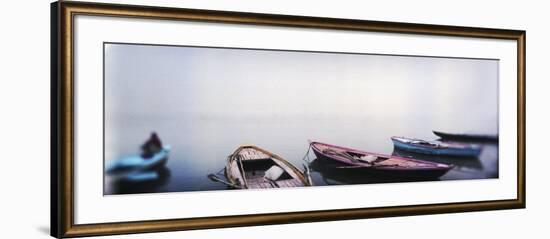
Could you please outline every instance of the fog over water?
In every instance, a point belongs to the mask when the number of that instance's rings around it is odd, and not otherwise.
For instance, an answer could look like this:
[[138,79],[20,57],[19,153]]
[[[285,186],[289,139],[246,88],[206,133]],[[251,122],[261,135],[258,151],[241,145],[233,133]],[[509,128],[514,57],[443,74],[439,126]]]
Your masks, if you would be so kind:
[[[105,180],[106,194],[136,192],[170,192],[226,189],[223,185],[210,181],[205,175],[217,172],[225,166],[226,157],[242,144],[254,144],[279,155],[301,168],[302,159],[308,148],[308,139],[386,154],[393,154],[393,145],[389,137],[396,135],[432,140],[438,138],[430,131],[471,132],[498,135],[498,60],[306,52],[117,44],[105,44],[105,164],[124,156],[138,153],[139,147],[153,131],[157,132],[163,142],[172,146],[164,181],[153,186],[134,190],[126,190],[113,186],[111,180]],[[498,145],[486,145],[479,159],[457,162],[460,166],[441,178],[441,180],[498,177]],[[314,184],[347,184],[346,179],[328,179],[323,173],[313,170]]]

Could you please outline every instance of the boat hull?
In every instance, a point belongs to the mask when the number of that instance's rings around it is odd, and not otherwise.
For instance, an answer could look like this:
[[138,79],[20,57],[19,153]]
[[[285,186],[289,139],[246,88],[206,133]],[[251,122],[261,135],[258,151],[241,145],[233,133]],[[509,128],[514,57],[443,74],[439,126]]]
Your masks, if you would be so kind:
[[424,147],[420,145],[416,145],[408,143],[403,142],[395,139],[392,139],[395,148],[405,151],[416,153],[424,154],[437,155],[443,155],[461,157],[477,157],[480,152],[480,148],[454,148],[450,147],[436,148]]
[[[380,168],[364,167],[354,167],[352,166],[348,167],[342,166],[344,167],[338,167],[338,169],[348,171],[351,173],[359,173],[368,174],[372,176],[384,177],[401,178],[408,179],[412,178],[421,179],[431,179],[438,178],[446,174],[450,170],[446,169],[437,170],[439,169],[425,169],[411,170],[389,169]],[[333,161],[339,161],[325,155],[314,150],[314,152],[318,159],[322,160]]]
[[150,158],[144,158],[139,155],[134,155],[122,158],[111,163],[106,169],[106,173],[116,180],[141,181],[155,180],[157,177],[152,173],[148,173],[142,174],[143,172],[154,171],[164,168],[167,161],[170,149],[170,146],[165,146],[160,152],[154,155]]
[[427,167],[422,167],[414,168],[368,165],[361,163],[354,163],[349,161],[344,158],[339,157],[326,154],[322,150],[315,146],[316,142],[312,142],[312,149],[317,158],[323,160],[333,161],[343,165],[337,169],[348,170],[351,172],[359,172],[371,175],[375,175],[388,177],[401,178],[433,179],[439,178],[448,172],[453,166],[449,165],[424,161],[402,158],[386,155],[371,153],[363,151],[352,149],[321,143],[321,144],[360,154],[391,158],[391,159],[431,166]]
[[461,134],[449,133],[438,131],[433,131],[434,134],[443,139],[449,140],[466,141],[481,141],[498,142],[498,135],[492,135],[472,134]]

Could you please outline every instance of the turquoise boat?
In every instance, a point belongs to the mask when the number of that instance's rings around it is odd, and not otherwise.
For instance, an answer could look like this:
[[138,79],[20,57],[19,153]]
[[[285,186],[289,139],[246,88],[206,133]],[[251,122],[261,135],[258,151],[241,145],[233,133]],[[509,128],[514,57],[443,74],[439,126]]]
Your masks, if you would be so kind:
[[106,174],[116,179],[122,179],[130,181],[147,181],[156,179],[159,175],[155,170],[162,168],[165,164],[168,159],[168,157],[171,147],[165,144],[159,152],[150,157],[145,158],[140,155],[133,155],[129,156],[116,160],[110,164],[106,168]]
[[429,141],[418,139],[399,137],[395,136],[391,138],[395,148],[405,151],[416,153],[435,155],[460,156],[458,157],[476,157],[481,153],[481,148],[479,145],[462,143],[447,142],[435,141]]

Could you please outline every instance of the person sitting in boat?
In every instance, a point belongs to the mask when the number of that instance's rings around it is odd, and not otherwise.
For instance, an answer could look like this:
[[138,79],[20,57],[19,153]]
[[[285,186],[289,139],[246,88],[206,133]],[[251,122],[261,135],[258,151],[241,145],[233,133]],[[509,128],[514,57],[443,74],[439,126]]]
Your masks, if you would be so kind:
[[162,150],[162,142],[161,142],[159,137],[158,136],[155,132],[153,132],[150,137],[141,147],[142,152],[141,155],[144,158],[150,158],[154,155]]

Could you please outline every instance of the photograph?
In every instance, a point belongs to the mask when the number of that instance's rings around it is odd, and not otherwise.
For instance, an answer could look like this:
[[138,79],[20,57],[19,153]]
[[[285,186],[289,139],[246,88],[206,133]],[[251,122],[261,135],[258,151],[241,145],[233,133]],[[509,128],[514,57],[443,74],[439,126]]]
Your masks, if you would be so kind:
[[334,186],[363,184],[436,182],[444,184],[451,180],[499,179],[499,59],[450,57],[422,55],[401,55],[343,52],[304,51],[281,49],[233,48],[228,47],[148,44],[123,42],[103,42],[103,196],[142,193],[194,192],[217,190],[291,190],[298,187]]

